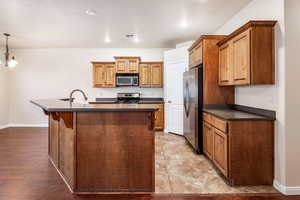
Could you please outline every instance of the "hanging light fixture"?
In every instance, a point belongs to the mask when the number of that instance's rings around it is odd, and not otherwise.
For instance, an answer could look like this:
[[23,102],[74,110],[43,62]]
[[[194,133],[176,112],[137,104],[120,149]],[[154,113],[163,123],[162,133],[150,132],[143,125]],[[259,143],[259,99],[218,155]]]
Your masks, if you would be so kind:
[[5,67],[7,67],[14,68],[18,63],[15,59],[15,58],[13,55],[11,59],[10,60],[9,54],[8,41],[8,37],[11,35],[7,33],[4,33],[4,35],[6,38],[6,51],[4,55],[5,55]]

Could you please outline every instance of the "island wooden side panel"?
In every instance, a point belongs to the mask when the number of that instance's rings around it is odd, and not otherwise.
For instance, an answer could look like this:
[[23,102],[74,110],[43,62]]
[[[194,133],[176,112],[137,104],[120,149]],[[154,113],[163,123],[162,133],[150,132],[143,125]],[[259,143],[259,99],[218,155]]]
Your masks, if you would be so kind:
[[49,125],[48,144],[48,152],[49,156],[52,160],[52,161],[58,168],[59,164],[59,119],[56,114],[57,113],[51,113],[49,116]]
[[75,179],[76,181],[75,173],[76,167],[75,169],[76,155],[75,149],[76,141],[76,113],[69,112],[59,113],[61,120],[60,118],[59,129],[59,168],[68,184],[71,187],[72,191],[75,187]]
[[53,164],[68,186],[72,193],[76,185],[76,170],[75,166],[76,160],[76,153],[75,149],[76,145],[76,113],[70,112],[51,112],[49,115],[49,156]]
[[77,114],[77,187],[75,192],[154,192],[154,136],[154,132],[152,124],[152,117],[151,112],[82,112]]

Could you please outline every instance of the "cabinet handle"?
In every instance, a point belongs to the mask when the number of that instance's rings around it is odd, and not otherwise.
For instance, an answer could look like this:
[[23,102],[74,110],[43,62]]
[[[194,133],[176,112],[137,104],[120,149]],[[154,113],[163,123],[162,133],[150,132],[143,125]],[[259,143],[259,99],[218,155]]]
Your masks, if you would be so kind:
[[222,80],[219,82],[230,82],[227,80]]
[[237,81],[240,80],[245,80],[247,78],[239,78],[237,79],[233,79]]

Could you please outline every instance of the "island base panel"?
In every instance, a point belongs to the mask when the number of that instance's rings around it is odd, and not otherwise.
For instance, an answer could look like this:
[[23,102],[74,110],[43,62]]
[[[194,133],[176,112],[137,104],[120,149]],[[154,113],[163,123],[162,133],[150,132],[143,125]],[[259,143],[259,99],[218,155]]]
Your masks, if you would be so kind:
[[91,194],[114,193],[153,193],[155,184],[154,175],[155,166],[154,161],[154,132],[153,128],[154,116],[154,112],[58,112],[49,113],[49,157],[53,164],[74,194]]
[[152,191],[154,188],[154,134],[153,130],[149,128],[150,121],[148,112],[121,112],[117,113],[105,112],[99,113],[79,113],[77,117],[77,188],[80,190],[103,190],[112,191],[110,190],[124,191],[128,190],[135,191]]

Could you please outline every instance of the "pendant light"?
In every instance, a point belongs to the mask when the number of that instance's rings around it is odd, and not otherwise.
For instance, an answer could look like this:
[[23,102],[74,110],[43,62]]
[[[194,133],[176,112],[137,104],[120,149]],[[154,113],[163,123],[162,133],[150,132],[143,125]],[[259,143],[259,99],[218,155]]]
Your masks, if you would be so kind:
[[17,67],[15,66],[19,63],[15,60],[15,58],[13,55],[11,59],[10,60],[9,52],[8,41],[8,37],[11,35],[7,33],[4,33],[4,35],[6,38],[6,51],[4,55],[5,55],[5,67],[9,67],[12,68]]

